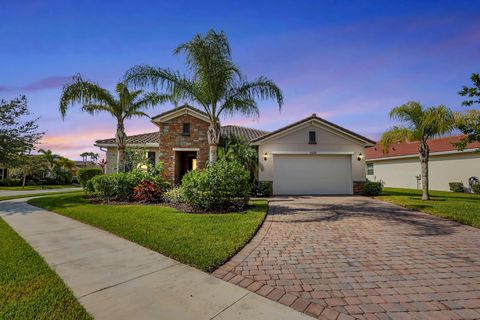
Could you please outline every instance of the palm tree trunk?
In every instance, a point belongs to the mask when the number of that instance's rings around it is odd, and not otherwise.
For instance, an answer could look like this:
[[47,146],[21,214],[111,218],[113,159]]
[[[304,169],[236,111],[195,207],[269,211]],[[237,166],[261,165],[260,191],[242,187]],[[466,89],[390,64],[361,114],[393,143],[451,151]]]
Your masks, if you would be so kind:
[[208,129],[207,135],[210,148],[209,151],[209,163],[215,163],[217,159],[217,151],[218,145],[220,138],[220,123],[216,120],[212,121]]
[[429,170],[428,166],[429,158],[429,147],[426,141],[421,141],[419,148],[419,152],[421,164],[421,168],[422,188],[422,200],[428,200],[430,199],[429,194]]
[[126,141],[127,137],[125,133],[124,125],[123,121],[118,121],[116,134],[117,150],[117,173],[120,172],[125,172],[125,157]]

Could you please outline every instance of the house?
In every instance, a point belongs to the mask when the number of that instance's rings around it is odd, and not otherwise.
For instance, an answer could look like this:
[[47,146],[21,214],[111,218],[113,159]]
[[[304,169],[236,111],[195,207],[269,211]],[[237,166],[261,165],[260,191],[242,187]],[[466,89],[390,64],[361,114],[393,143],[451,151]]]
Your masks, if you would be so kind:
[[[313,115],[283,128],[270,132],[237,126],[221,126],[221,135],[242,137],[250,141],[252,146],[258,150],[259,160],[259,180],[272,182],[274,195],[290,194],[348,194],[359,193],[366,179],[364,154],[367,147],[376,145],[374,141],[327,121],[313,114]],[[165,178],[173,184],[178,184],[185,173],[190,170],[204,167],[208,161],[209,147],[207,137],[209,119],[204,112],[186,105],[163,113],[152,118],[152,122],[158,126],[159,131],[127,137],[127,146],[145,148],[151,162],[163,161]],[[106,152],[107,164],[106,173],[116,172],[116,162],[117,152],[114,138],[95,141],[95,146]]]
[[9,169],[5,168],[7,167],[1,167],[0,165],[0,180],[5,179],[7,179],[9,176]]
[[77,173],[79,169],[90,168],[95,168],[102,169],[102,167],[97,164],[93,161],[89,161],[75,160],[75,166],[76,167],[72,168],[72,176],[75,177],[77,176]]
[[[430,148],[429,173],[429,187],[433,190],[449,191],[449,182],[463,182],[464,186],[469,190],[469,178],[474,177],[480,178],[480,152],[476,152],[480,147],[480,143],[475,143],[468,145],[464,151],[458,151],[452,144],[458,142],[464,137],[462,134],[430,140],[428,143]],[[367,178],[372,181],[383,181],[386,187],[392,187],[421,189],[421,167],[418,154],[419,142],[403,142],[392,145],[388,153],[384,154],[378,145],[367,149],[366,151],[367,173]]]

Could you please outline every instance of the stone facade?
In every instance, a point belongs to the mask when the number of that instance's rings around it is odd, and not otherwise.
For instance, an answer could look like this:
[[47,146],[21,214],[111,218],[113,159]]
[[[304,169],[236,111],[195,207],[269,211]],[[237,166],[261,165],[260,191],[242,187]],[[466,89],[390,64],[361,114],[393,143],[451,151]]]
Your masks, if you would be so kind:
[[363,189],[366,182],[367,181],[354,181],[353,184],[353,194],[356,195],[362,195],[363,193]]
[[[159,159],[164,162],[164,178],[171,183],[175,185],[175,152],[174,148],[187,148],[198,149],[196,158],[197,160],[197,168],[204,168],[208,160],[209,148],[207,134],[209,123],[188,114],[185,114],[167,121],[157,123],[160,128],[160,148]],[[183,135],[183,123],[190,123],[190,136]]]

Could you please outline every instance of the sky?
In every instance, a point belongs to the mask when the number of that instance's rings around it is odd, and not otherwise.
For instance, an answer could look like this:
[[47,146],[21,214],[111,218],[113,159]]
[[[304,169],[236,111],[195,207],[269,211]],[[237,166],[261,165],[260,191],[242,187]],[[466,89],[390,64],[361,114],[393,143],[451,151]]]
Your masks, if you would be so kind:
[[[460,111],[462,98],[457,93],[462,86],[470,84],[470,73],[480,72],[480,1],[467,0],[441,1],[375,1],[308,0],[282,1],[110,1],[30,0],[14,1],[0,0],[0,99],[11,99],[21,94],[27,95],[31,112],[39,118],[40,129],[46,132],[40,147],[52,149],[55,153],[79,160],[79,154],[86,151],[100,152],[93,144],[95,140],[115,136],[116,121],[107,114],[92,116],[81,112],[79,106],[70,107],[64,120],[58,112],[59,99],[63,85],[76,73],[110,90],[120,81],[125,71],[139,63],[185,71],[184,57],[172,55],[175,47],[199,33],[204,34],[210,29],[225,32],[230,41],[234,61],[249,79],[265,76],[273,80],[284,92],[284,105],[280,111],[274,101],[260,101],[260,118],[249,118],[239,115],[222,118],[222,124],[234,124],[267,130],[274,130],[315,113],[323,118],[375,140],[394,123],[387,116],[391,108],[413,100],[428,106],[443,104]],[[148,118],[137,118],[126,122],[127,135],[157,131]],[[173,106],[161,105],[147,111],[151,116],[169,110]]]

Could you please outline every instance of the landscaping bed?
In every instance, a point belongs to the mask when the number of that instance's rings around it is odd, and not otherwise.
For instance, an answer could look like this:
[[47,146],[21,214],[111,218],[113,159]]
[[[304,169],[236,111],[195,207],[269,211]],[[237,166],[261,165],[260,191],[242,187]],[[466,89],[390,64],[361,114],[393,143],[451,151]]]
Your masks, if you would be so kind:
[[377,199],[405,207],[411,209],[420,211],[475,227],[480,228],[480,195],[439,191],[430,191],[431,200],[422,202],[421,197],[422,191],[413,189],[389,188],[384,188],[382,193]]
[[0,319],[92,319],[82,306],[78,303],[72,293],[59,277],[52,271],[41,257],[5,222],[0,217]]
[[188,214],[167,206],[134,204],[122,205],[104,205],[92,204],[83,195],[61,195],[57,196],[31,199],[28,203],[60,214],[108,231],[112,233],[185,263],[206,271],[212,271],[225,262],[246,244],[253,237],[263,221],[268,207],[267,201],[261,200],[251,201],[248,209],[242,212],[218,214]]

